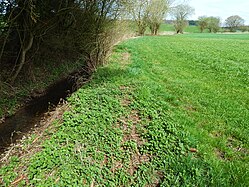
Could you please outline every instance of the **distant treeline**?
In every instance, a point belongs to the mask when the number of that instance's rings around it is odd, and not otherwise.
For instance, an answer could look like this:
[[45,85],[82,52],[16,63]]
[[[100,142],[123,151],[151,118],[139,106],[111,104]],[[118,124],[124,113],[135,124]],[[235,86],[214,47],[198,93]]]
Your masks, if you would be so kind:
[[[249,26],[245,25],[242,25],[238,27],[234,30],[232,30],[232,32],[240,31],[243,32],[249,31]],[[192,26],[200,26],[200,20],[187,20],[187,25]],[[227,26],[220,26],[220,30],[221,28],[223,32],[230,32],[231,30],[231,27]],[[174,25],[175,20],[164,20],[164,23]]]

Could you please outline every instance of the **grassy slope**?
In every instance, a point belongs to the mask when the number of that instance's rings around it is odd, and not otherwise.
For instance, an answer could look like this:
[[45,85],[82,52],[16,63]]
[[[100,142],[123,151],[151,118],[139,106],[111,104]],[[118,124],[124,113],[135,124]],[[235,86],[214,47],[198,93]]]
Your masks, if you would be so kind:
[[[98,186],[144,186],[149,184],[167,186],[248,186],[249,177],[248,168],[248,145],[249,99],[248,75],[249,69],[248,40],[242,40],[243,36],[224,36],[221,40],[214,35],[206,35],[168,36],[158,37],[143,37],[127,41],[117,46],[108,66],[99,69],[95,74],[92,82],[78,91],[69,99],[72,109],[64,114],[64,122],[55,124],[57,129],[43,145],[43,150],[28,159],[13,157],[11,162],[0,169],[0,173],[6,186],[21,176],[26,176],[20,183],[24,185],[28,183],[37,186],[55,185],[62,186]],[[197,150],[189,151],[191,147]]]

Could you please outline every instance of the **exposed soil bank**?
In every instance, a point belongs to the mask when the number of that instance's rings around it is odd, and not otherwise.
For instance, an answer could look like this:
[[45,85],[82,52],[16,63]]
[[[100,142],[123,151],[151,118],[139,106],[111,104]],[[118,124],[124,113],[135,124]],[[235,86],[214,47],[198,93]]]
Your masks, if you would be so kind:
[[0,124],[0,154],[4,152],[7,147],[12,143],[14,143],[19,139],[26,133],[28,132],[34,127],[39,124],[39,122],[45,113],[52,107],[56,106],[61,100],[66,98],[70,94],[77,90],[84,83],[89,80],[90,76],[83,67],[81,70],[73,72],[67,77],[57,82],[52,85],[46,90],[38,96],[36,96],[30,101],[14,115],[10,117],[6,118],[4,122]]

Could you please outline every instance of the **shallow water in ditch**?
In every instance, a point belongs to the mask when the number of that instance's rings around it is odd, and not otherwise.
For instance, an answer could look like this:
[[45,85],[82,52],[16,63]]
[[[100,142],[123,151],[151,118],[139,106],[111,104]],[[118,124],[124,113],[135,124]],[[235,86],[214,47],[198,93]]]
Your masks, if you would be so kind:
[[70,94],[77,90],[80,85],[77,80],[88,80],[90,76],[83,68],[82,70],[78,71],[72,73],[67,77],[50,86],[45,92],[42,96],[32,99],[27,105],[16,112],[16,114],[10,117],[6,118],[4,122],[0,124],[0,154],[4,152],[10,145],[11,143],[15,143],[19,139],[26,133],[28,132],[37,125],[39,125],[39,122],[42,118],[45,113],[52,107],[57,105],[61,100],[66,98]]

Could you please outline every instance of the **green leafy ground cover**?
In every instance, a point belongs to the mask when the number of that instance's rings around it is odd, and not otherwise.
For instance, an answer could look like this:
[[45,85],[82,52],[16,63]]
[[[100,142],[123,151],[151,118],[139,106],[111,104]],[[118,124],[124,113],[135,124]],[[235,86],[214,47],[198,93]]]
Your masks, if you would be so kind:
[[[210,40],[216,39],[218,40],[222,39],[237,40],[245,40],[249,40],[249,34],[247,33],[231,33],[225,34],[227,33],[222,33],[216,34],[208,33],[202,34],[204,33],[199,33],[197,34],[198,33],[194,34],[184,35],[184,37],[192,38],[196,38]],[[244,50],[243,46],[241,46],[240,50]],[[245,41],[246,42],[242,44],[244,45],[247,44],[245,43],[247,42]],[[226,52],[225,50],[224,52]],[[224,49],[224,46],[223,47]]]
[[240,39],[248,35],[240,36],[229,40],[223,37],[219,39],[216,35],[196,35],[146,37],[138,38],[124,42],[116,47],[108,65],[97,70],[90,84],[84,86],[69,98],[70,110],[64,113],[63,122],[55,122],[53,131],[48,130],[47,134],[50,138],[46,139],[42,145],[42,149],[31,157],[12,157],[10,162],[3,165],[0,170],[0,176],[3,186],[8,186],[12,183],[22,186],[164,186],[249,186],[249,135],[249,83],[249,40]]

